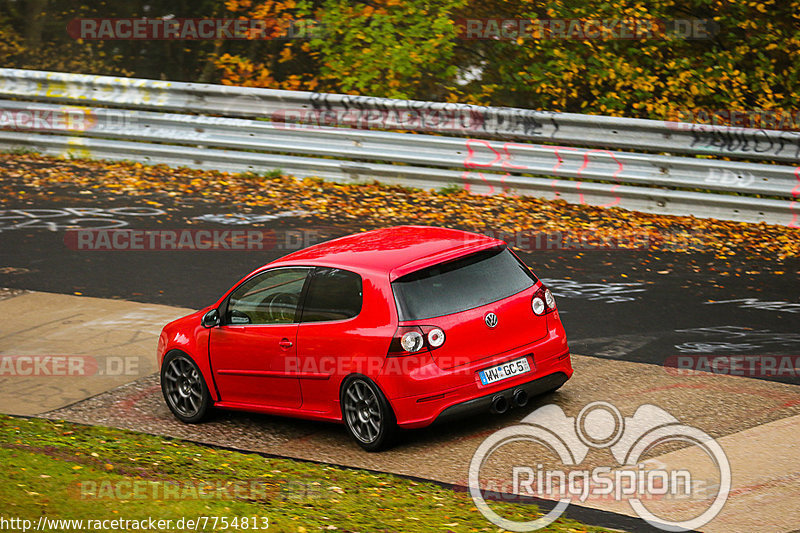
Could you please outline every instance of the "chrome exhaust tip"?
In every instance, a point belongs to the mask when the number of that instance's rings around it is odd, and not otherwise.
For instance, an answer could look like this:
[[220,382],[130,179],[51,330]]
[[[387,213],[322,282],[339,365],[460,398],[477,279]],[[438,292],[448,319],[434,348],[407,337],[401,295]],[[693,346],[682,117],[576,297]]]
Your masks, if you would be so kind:
[[498,394],[492,400],[491,409],[494,413],[501,414],[505,413],[509,408],[509,403],[505,396]]
[[513,394],[513,399],[516,406],[520,407],[524,407],[528,402],[529,398],[528,394],[525,390],[521,389],[516,389]]

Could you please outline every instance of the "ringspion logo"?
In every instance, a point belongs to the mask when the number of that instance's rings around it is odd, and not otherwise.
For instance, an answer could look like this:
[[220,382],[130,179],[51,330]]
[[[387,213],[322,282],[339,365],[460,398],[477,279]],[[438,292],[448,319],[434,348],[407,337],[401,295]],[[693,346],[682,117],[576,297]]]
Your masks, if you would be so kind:
[[[537,409],[518,424],[496,431],[481,443],[473,455],[469,468],[469,491],[478,510],[493,524],[509,531],[526,532],[544,528],[557,520],[573,500],[584,501],[590,498],[625,500],[636,514],[656,528],[668,531],[679,531],[699,529],[715,517],[725,504],[731,487],[731,471],[728,459],[718,442],[700,429],[682,424],[665,410],[653,405],[641,405],[631,417],[624,417],[616,407],[607,402],[598,401],[587,404],[576,417],[568,417],[558,405],[548,405]],[[549,450],[564,468],[545,468],[540,464],[511,464],[511,485],[515,494],[558,500],[558,504],[544,516],[528,521],[511,520],[502,516],[490,507],[481,488],[481,470],[501,448],[508,446],[532,445]],[[698,479],[688,464],[682,468],[648,467],[644,458],[656,446],[670,442],[680,442],[699,447],[709,459],[718,473],[718,483],[711,484],[713,494],[709,495],[706,480]],[[688,499],[707,504],[699,514],[690,518],[678,520],[656,514],[645,502],[667,498]],[[616,462],[616,466],[601,466],[590,470],[578,468],[592,449],[608,449]],[[516,447],[512,457],[524,457]],[[540,462],[542,453],[531,453]]]

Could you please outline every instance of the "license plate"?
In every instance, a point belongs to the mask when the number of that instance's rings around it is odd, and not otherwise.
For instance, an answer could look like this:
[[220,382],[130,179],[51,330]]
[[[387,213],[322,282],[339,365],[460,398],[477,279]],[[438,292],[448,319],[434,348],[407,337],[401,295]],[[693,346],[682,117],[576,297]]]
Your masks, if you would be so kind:
[[479,371],[479,374],[482,384],[486,385],[507,379],[519,375],[532,371],[531,370],[527,357],[517,359]]

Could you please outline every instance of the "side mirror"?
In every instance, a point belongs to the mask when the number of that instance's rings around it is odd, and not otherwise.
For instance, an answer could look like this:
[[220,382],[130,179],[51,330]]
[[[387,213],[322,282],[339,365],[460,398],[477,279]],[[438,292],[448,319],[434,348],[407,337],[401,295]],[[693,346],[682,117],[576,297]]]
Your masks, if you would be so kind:
[[202,326],[207,328],[211,328],[220,325],[220,318],[219,313],[217,309],[211,309],[203,316],[202,321]]

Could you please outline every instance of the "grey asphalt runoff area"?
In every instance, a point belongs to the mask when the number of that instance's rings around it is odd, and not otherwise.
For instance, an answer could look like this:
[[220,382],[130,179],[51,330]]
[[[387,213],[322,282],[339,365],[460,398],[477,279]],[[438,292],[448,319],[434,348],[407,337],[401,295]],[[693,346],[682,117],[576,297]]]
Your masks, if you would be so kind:
[[[235,206],[201,205],[158,209],[124,196],[86,200],[69,196],[65,199],[36,204],[36,209],[23,205],[7,205],[6,216],[13,216],[14,208],[39,218],[0,218],[0,287],[132,301],[195,309],[208,305],[248,272],[295,249],[361,230],[358,220],[347,226],[324,225],[312,217],[288,212],[263,213]],[[795,361],[800,354],[800,259],[789,259],[782,263],[744,257],[717,258],[710,252],[683,253],[651,250],[557,250],[527,251],[523,249],[517,253],[554,292],[573,352],[611,359],[642,362],[658,365],[673,364],[677,356],[786,356],[785,360],[767,359],[778,364]],[[262,249],[225,250],[79,250],[60,228],[75,221],[88,228],[115,225],[127,230],[246,231],[268,234]],[[776,372],[755,372],[755,378],[800,384],[800,371],[792,367]]]
[[[215,412],[210,422],[186,426],[175,419],[164,404],[155,367],[156,323],[187,313],[188,309],[78,296],[19,291],[4,291],[0,300],[0,313],[11,318],[2,330],[2,354],[59,354],[91,360],[98,371],[64,376],[2,376],[1,412],[39,416],[88,424],[116,427],[238,449],[411,476],[466,487],[468,464],[478,445],[495,431],[514,424],[542,405],[557,404],[570,416],[576,416],[582,407],[594,401],[609,401],[627,418],[644,403],[661,407],[683,423],[700,429],[721,442],[731,464],[734,485],[727,503],[717,518],[705,527],[705,531],[753,531],[768,523],[773,531],[792,531],[798,497],[796,489],[800,473],[798,463],[800,420],[800,395],[795,384],[700,372],[680,376],[660,365],[574,355],[575,376],[558,392],[533,399],[529,405],[501,415],[479,414],[466,420],[403,433],[397,446],[380,454],[368,454],[356,446],[340,425],[237,412]],[[697,461],[686,448],[672,447],[649,459],[682,466]],[[634,515],[624,502],[588,500],[581,505],[625,515]],[[608,465],[611,459],[599,450],[588,455],[581,468]],[[544,462],[531,449],[514,454],[514,460],[527,465]],[[502,460],[484,474],[490,479],[508,477]],[[558,464],[545,462],[544,467],[557,468]]]
[[[419,477],[464,486],[469,462],[480,443],[499,429],[516,423],[536,408],[553,403],[573,418],[591,401],[611,402],[627,418],[642,404],[652,404],[717,439],[731,461],[733,490],[722,512],[703,531],[791,531],[799,527],[795,518],[799,507],[800,407],[800,327],[798,296],[800,261],[790,259],[779,265],[747,258],[714,259],[713,254],[615,250],[593,251],[520,251],[520,255],[555,292],[574,356],[575,375],[561,390],[501,416],[479,415],[464,421],[404,433],[398,446],[381,454],[364,454],[338,425],[243,413],[218,412],[209,423],[189,427],[176,421],[165,407],[154,371],[156,337],[163,323],[209,303],[247,272],[300,246],[359,230],[357,220],[350,226],[323,226],[312,218],[290,214],[249,212],[235,206],[200,206],[165,209],[162,215],[134,216],[129,213],[147,213],[146,206],[129,199],[86,199],[68,196],[34,207],[51,222],[76,219],[75,209],[98,209],[101,215],[80,218],[119,221],[127,228],[259,229],[275,233],[275,246],[262,251],[79,251],[70,246],[63,231],[50,231],[46,224],[9,229],[7,221],[0,228],[0,286],[9,288],[0,292],[0,357],[51,356],[48,365],[79,365],[84,371],[69,376],[0,374],[0,412],[48,417],[124,428],[246,450]],[[784,365],[779,373],[757,370],[752,377],[677,372],[671,367],[678,357],[706,363],[716,357],[757,357]],[[665,464],[690,464],[698,459],[679,446],[661,450],[655,458]],[[590,499],[580,505],[632,516],[626,502]],[[588,454],[586,465],[612,464],[607,449]],[[498,464],[488,477],[504,475]],[[5,209],[33,209],[7,203]],[[519,455],[533,465],[538,458]]]

